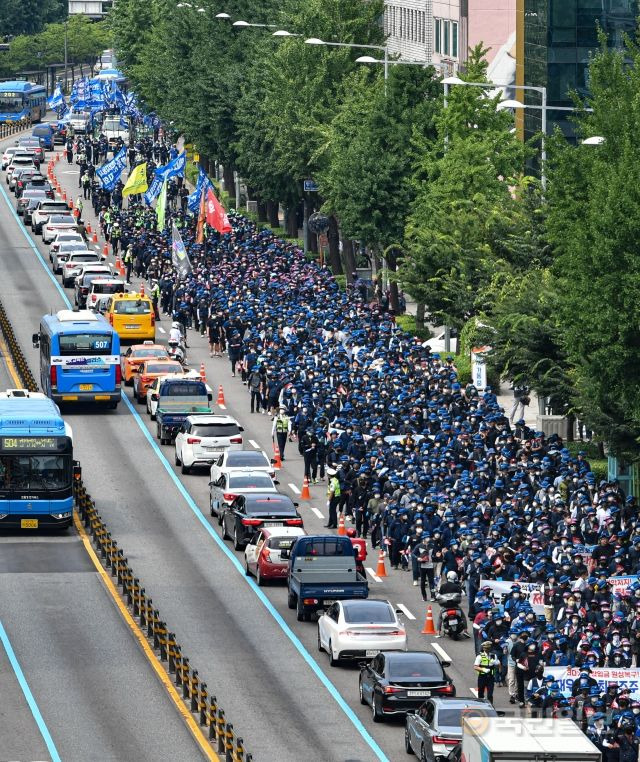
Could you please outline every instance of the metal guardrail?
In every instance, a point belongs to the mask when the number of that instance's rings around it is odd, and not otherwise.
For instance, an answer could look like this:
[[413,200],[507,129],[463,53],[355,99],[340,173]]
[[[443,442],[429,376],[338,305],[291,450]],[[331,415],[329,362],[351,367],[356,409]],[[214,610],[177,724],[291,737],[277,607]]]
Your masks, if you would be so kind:
[[[189,658],[184,654],[174,632],[170,631],[139,580],[135,575],[123,551],[111,536],[83,482],[80,467],[75,467],[74,472],[73,492],[76,509],[88,533],[106,571],[115,578],[130,612],[137,621],[162,662],[166,663],[168,673],[182,693],[183,700],[202,727],[208,730],[208,738],[223,762],[252,762],[254,756],[245,750],[242,737],[237,736],[233,724],[227,721],[225,714],[216,697],[209,692],[207,683],[201,680],[198,671],[191,666]],[[38,391],[38,386],[18,342],[3,305],[0,300],[0,327],[19,376],[25,388],[31,391]]]
[[28,129],[33,125],[30,117],[13,121],[9,120],[0,124],[0,139],[4,139],[23,130]]

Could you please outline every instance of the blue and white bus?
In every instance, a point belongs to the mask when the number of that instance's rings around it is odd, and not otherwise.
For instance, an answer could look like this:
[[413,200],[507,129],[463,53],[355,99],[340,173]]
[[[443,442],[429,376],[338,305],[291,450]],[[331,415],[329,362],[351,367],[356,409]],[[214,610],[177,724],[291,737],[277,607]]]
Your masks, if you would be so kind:
[[34,347],[40,348],[40,381],[43,392],[59,404],[88,402],[105,404],[114,409],[121,398],[120,340],[118,334],[102,315],[86,310],[81,311],[63,310],[55,314],[45,315],[41,320],[39,333],[33,335]]
[[19,120],[23,118],[30,118],[32,122],[39,122],[45,116],[47,108],[46,87],[26,81],[5,81],[0,83],[0,123]]
[[72,523],[72,492],[73,466],[72,431],[62,418],[57,405],[43,394],[16,389],[0,393],[0,527],[28,529],[53,528],[65,529]]

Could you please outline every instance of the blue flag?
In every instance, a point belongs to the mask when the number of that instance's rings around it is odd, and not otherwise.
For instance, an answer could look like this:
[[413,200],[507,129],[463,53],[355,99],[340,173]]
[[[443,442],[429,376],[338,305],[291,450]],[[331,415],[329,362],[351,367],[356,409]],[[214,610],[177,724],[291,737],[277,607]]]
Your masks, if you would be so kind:
[[145,203],[150,206],[160,193],[164,182],[164,178],[157,170],[151,183],[144,196]]
[[188,196],[188,210],[195,214],[199,208],[201,196],[206,184],[209,182],[206,174],[202,167],[200,167],[197,181],[195,189],[193,193]]
[[164,181],[176,176],[183,176],[186,165],[186,152],[183,152],[167,164],[157,168],[153,179],[144,197],[146,203],[150,206],[160,193]]
[[61,107],[65,102],[64,95],[60,84],[57,84],[53,93],[48,100],[48,107],[55,110]]
[[125,169],[127,161],[127,149],[123,146],[119,152],[108,162],[100,167],[96,172],[97,175],[105,188],[110,191],[114,188],[118,181],[123,170]]

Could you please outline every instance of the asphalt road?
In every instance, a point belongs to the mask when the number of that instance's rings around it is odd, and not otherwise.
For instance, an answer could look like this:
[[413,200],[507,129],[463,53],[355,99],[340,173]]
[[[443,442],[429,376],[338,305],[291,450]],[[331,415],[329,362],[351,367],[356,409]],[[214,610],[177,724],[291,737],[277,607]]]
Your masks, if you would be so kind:
[[[298,623],[287,607],[284,588],[272,585],[261,590],[245,579],[240,565],[243,557],[228,546],[223,550],[217,525],[208,515],[208,482],[206,470],[182,477],[173,466],[173,448],[155,445],[155,430],[141,406],[121,404],[116,413],[68,412],[86,481],[113,535],[117,538],[172,630],[176,632],[186,653],[218,698],[256,758],[297,759],[301,756],[334,760],[376,759],[376,751],[362,734],[370,733],[389,760],[402,756],[402,721],[373,725],[368,708],[360,706],[357,696],[357,667],[329,668],[327,655],[316,652],[316,624]],[[16,222],[0,197],[0,258],[11,273],[0,285],[0,293],[25,349],[42,313],[63,306],[61,295],[16,226]],[[389,570],[390,576],[379,582],[370,576],[371,594],[404,608],[410,648],[435,649],[450,660],[458,695],[472,695],[474,650],[468,642],[437,641],[421,634],[426,608],[407,573]],[[245,447],[260,447],[271,453],[270,418],[249,413],[248,394],[238,378],[232,379],[227,360],[207,357],[204,339],[190,331],[189,359],[194,368],[204,361],[209,384],[215,389],[223,383],[227,410],[245,425]],[[295,496],[301,485],[303,469],[295,445],[288,445],[285,466],[279,475],[281,490]],[[312,501],[301,506],[308,532],[322,532],[325,513],[324,485],[312,487]],[[60,181],[77,197],[77,177],[66,163],[57,164]],[[366,565],[375,573],[376,559],[371,554]],[[497,689],[497,705],[505,703],[504,691]],[[36,368],[37,352],[27,352],[31,364]],[[169,321],[167,317],[158,325],[168,333]],[[348,704],[347,714],[336,699],[336,695]],[[159,327],[158,341],[167,338]]]

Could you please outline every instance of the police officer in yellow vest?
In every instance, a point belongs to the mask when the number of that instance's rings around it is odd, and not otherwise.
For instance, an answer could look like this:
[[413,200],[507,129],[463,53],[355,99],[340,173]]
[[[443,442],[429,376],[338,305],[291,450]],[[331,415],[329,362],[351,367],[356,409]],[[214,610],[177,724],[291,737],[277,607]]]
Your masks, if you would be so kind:
[[272,433],[272,441],[277,438],[277,442],[281,460],[284,461],[285,446],[288,438],[290,438],[291,430],[291,421],[289,417],[286,413],[286,408],[281,406],[277,415],[273,418]]
[[494,668],[500,664],[499,660],[491,653],[492,641],[484,641],[481,646],[481,650],[474,662],[474,669],[478,673],[477,686],[478,698],[482,699],[486,696],[491,703],[493,702],[494,682]]
[[323,525],[328,528],[337,528],[337,509],[340,501],[341,491],[341,487],[340,482],[337,476],[337,470],[334,468],[327,468],[326,472],[329,479],[327,493],[328,501],[329,517],[327,525]]

